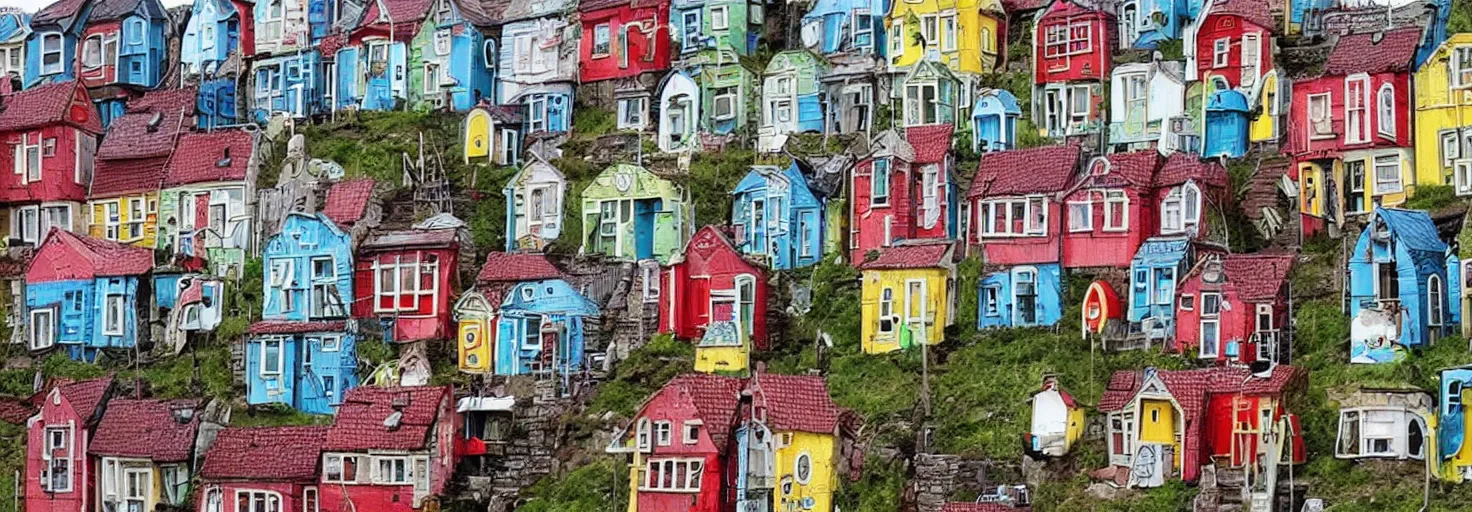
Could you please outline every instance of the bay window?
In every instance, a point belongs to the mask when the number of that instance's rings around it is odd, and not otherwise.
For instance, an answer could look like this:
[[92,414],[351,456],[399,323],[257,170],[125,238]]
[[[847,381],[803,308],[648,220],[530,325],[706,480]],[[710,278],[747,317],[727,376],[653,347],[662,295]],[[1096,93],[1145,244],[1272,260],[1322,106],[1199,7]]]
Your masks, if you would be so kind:
[[375,291],[374,308],[376,313],[420,311],[421,298],[434,299],[439,287],[437,276],[439,271],[438,256],[433,254],[404,255],[384,256],[374,263],[375,273]]

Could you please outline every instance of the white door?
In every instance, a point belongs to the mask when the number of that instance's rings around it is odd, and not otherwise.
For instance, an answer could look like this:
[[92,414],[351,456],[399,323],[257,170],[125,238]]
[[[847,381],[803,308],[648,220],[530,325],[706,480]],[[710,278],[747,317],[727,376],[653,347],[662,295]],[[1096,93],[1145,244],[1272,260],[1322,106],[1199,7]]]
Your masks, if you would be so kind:
[[905,326],[910,329],[915,343],[926,343],[928,310],[926,282],[922,280],[909,280],[906,285],[905,306]]

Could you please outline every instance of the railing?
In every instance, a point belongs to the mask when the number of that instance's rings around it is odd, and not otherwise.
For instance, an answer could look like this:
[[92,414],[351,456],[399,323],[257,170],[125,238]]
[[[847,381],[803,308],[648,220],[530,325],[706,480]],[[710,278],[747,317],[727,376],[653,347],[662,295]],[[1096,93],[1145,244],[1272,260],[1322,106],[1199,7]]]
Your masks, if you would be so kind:
[[1259,330],[1252,334],[1248,340],[1256,346],[1256,360],[1261,361],[1278,361],[1278,343],[1281,338],[1281,331],[1275,330]]

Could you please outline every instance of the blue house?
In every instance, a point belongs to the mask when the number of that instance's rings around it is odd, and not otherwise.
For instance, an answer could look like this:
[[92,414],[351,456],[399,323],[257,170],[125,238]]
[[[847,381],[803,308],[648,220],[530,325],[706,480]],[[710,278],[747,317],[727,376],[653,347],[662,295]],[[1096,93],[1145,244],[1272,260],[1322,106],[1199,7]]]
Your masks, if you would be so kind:
[[20,79],[19,83],[23,85],[27,83],[24,60],[26,41],[31,32],[30,27],[31,14],[16,9],[0,13],[0,75],[8,79]]
[[801,34],[803,46],[826,55],[845,53],[871,53],[882,58],[886,50],[884,20],[890,8],[888,0],[818,0],[801,20]]
[[1351,317],[1351,349],[1353,362],[1385,362],[1380,355],[1394,348],[1386,343],[1408,347],[1422,346],[1457,327],[1459,312],[1454,312],[1450,297],[1456,294],[1457,283],[1448,279],[1448,246],[1439,238],[1436,226],[1425,211],[1374,208],[1366,229],[1362,232],[1349,256],[1348,310]]
[[553,372],[562,377],[582,368],[584,349],[584,319],[600,315],[598,306],[582,295],[565,281],[558,279],[520,282],[506,292],[496,323],[495,373],[499,375],[541,374]]
[[1128,0],[1119,7],[1119,14],[1116,18],[1121,45],[1129,48],[1146,49],[1155,49],[1162,42],[1181,39],[1185,30],[1198,16],[1203,4],[1203,0]]
[[264,58],[255,62],[252,68],[254,84],[252,108],[252,118],[258,122],[266,122],[273,114],[283,113],[295,118],[303,118],[324,111],[323,91],[325,86],[320,57],[317,51],[305,51],[276,57]]
[[306,413],[331,414],[348,389],[357,385],[355,343],[357,337],[347,322],[353,295],[352,280],[353,265],[351,237],[326,216],[291,212],[284,222],[280,232],[270,237],[263,250],[264,270],[263,319],[250,327],[245,347],[247,402],[252,405],[274,403],[285,404]]
[[973,105],[972,124],[972,140],[973,150],[979,153],[1014,149],[1016,145],[1016,125],[1021,113],[1020,106],[1015,95],[1004,89],[984,89],[979,92]]
[[235,107],[236,99],[236,78],[239,71],[235,66],[223,66],[232,56],[247,57],[242,49],[241,30],[242,13],[248,4],[238,6],[233,0],[194,0],[189,20],[180,42],[180,66],[181,78],[184,83],[197,85],[199,91],[196,108],[196,124],[203,128],[236,124],[241,122]]
[[567,132],[570,127],[575,88],[578,84],[579,65],[578,60],[581,25],[563,14],[577,3],[570,0],[544,0],[536,2],[512,2],[502,15],[502,19],[514,20],[502,26],[496,76],[497,103],[504,105],[523,105],[526,109],[526,133],[547,132]]
[[1061,266],[1056,263],[1038,265],[1016,266],[988,273],[979,285],[978,328],[1052,326],[1062,317],[1063,289]]
[[83,0],[58,0],[37,12],[30,20],[31,32],[26,41],[25,55],[26,61],[24,75],[26,89],[40,84],[72,80],[76,77],[78,48],[88,15],[94,3]]
[[140,311],[150,303],[150,281],[144,278],[153,267],[153,255],[151,250],[83,236],[54,227],[37,250],[26,273],[25,300],[29,347],[33,352],[63,346],[70,358],[93,362],[101,349],[130,349],[149,340],[148,330],[140,330]]
[[1469,421],[1464,395],[1472,385],[1472,365],[1441,369],[1439,381],[1440,392],[1437,413],[1436,452],[1439,457],[1436,461],[1444,477],[1454,475],[1461,478],[1472,463],[1463,452],[1463,445],[1468,442],[1466,421]]
[[[147,88],[159,86],[167,53],[166,35],[170,17],[160,0],[95,0],[86,22],[86,27],[79,51],[81,68],[80,77],[88,88],[118,84]],[[116,44],[116,69],[108,70],[114,64],[107,61],[110,44]]]
[[1245,95],[1238,90],[1218,90],[1211,95],[1206,106],[1206,115],[1203,157],[1213,157],[1224,156],[1232,158],[1240,157],[1246,153],[1249,142],[1248,135],[1251,122],[1250,115],[1251,109]]
[[738,183],[733,193],[732,223],[737,229],[736,243],[741,254],[763,256],[771,269],[781,270],[805,267],[817,263],[822,257],[824,232],[824,201],[810,187],[798,163],[794,162],[784,169],[774,166],[753,166],[746,176]]
[[1148,339],[1167,339],[1173,336],[1176,307],[1176,286],[1189,270],[1194,261],[1193,248],[1188,237],[1152,237],[1143,242],[1131,262],[1128,298],[1127,320],[1140,328]]

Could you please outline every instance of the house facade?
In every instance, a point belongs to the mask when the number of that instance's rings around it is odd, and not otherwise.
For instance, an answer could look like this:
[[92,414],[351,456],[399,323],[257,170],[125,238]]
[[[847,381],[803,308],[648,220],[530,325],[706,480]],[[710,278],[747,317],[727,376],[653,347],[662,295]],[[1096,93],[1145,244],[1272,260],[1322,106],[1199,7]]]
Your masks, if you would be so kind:
[[457,341],[460,371],[473,374],[491,374],[495,369],[497,316],[509,290],[519,282],[532,282],[562,278],[563,274],[540,253],[500,253],[494,252],[489,254],[476,279],[475,287],[461,294],[454,307],[454,318],[457,323]]
[[150,248],[156,246],[158,194],[170,155],[184,126],[193,124],[196,93],[191,88],[152,92],[129,103],[126,114],[113,120],[96,155],[87,211],[90,236]]
[[[78,80],[90,89],[111,85],[125,85],[148,89],[158,86],[165,71],[163,67],[167,50],[166,36],[169,15],[159,0],[100,0],[92,3],[79,44]],[[123,113],[122,101],[99,101],[105,124],[115,116]]]
[[[680,64],[683,70],[693,77],[699,90],[700,105],[696,131],[702,134],[726,135],[743,134],[752,121],[751,115],[759,111],[751,106],[759,101],[759,73],[744,66],[741,62],[739,54],[731,49],[722,47],[682,57]],[[699,148],[689,145],[698,141],[691,140],[685,147]],[[670,115],[681,114],[678,110]]]
[[765,152],[778,152],[785,144],[788,136],[803,133],[822,133],[826,117],[820,98],[819,77],[827,72],[826,67],[817,56],[806,50],[790,50],[774,54],[765,71],[761,91],[761,123],[758,129],[758,148]]
[[1042,388],[1033,394],[1030,400],[1032,408],[1030,430],[1024,437],[1024,450],[1031,455],[1058,457],[1066,454],[1072,446],[1082,436],[1084,427],[1084,410],[1074,398],[1060,387],[1056,376],[1044,376]]
[[200,472],[199,506],[201,510],[212,512],[253,512],[261,510],[314,510],[320,506],[320,489],[318,483],[322,451],[330,426],[289,426],[279,427],[226,428],[220,431],[204,456]]
[[41,85],[70,81],[76,79],[77,75],[80,44],[90,11],[95,7],[95,2],[81,2],[73,0],[58,0],[42,8],[30,17],[30,32],[26,39],[24,50],[25,68],[23,74],[25,88],[32,88]]
[[361,244],[354,259],[353,317],[361,319],[377,319],[382,326],[385,340],[396,343],[450,339],[453,331],[451,320],[451,298],[459,287],[458,260],[460,249],[457,228],[417,229],[376,232]]
[[1458,196],[1472,195],[1472,34],[1452,34],[1414,74],[1415,130],[1413,141],[1415,149],[1416,184],[1454,184]]
[[26,420],[25,459],[25,479],[17,484],[24,486],[24,510],[51,510],[61,512],[86,512],[92,510],[97,499],[94,476],[98,468],[89,453],[95,430],[114,391],[112,378],[99,378],[53,386],[43,394],[36,413]]
[[1056,262],[1051,264],[1017,265],[1009,267],[995,267],[982,278],[978,290],[978,328],[1052,326],[1062,318],[1064,290],[1061,268]]
[[747,380],[743,393],[753,398],[749,416],[740,420],[734,433],[736,474],[748,477],[735,479],[737,510],[779,510],[800,509],[826,512],[834,510],[834,497],[840,487],[840,465],[844,455],[840,445],[844,439],[842,412],[832,400],[823,377],[807,375],[798,376],[760,373]]
[[29,83],[26,77],[26,42],[31,32],[31,14],[18,9],[7,12],[0,13],[0,57],[4,60],[0,64],[0,75],[10,80],[18,80],[22,84]]
[[444,493],[458,458],[454,448],[459,420],[450,386],[394,387],[363,386],[348,392],[322,447],[319,482],[320,506],[324,511],[351,508],[353,503],[374,504],[374,509],[385,512],[411,512],[422,509],[434,498]]
[[178,147],[190,149],[175,153],[169,160],[159,194],[157,248],[169,254],[204,259],[209,265],[210,272],[218,276],[243,276],[247,256],[255,250],[254,214],[256,174],[259,164],[255,153],[256,135],[243,129],[220,129],[215,131],[183,133],[179,137]]
[[1118,46],[1124,49],[1157,49],[1161,43],[1181,39],[1189,26],[1199,16],[1202,6],[1200,2],[1181,0],[1130,0],[1118,5],[1116,15]]
[[1141,243],[1128,267],[1130,271],[1125,300],[1127,306],[1125,318],[1132,324],[1137,324],[1145,339],[1153,341],[1162,341],[1170,339],[1175,335],[1177,306],[1182,298],[1176,295],[1177,286],[1185,274],[1191,269],[1196,257],[1196,249],[1190,238],[1179,236],[1169,237],[1152,237]]
[[673,0],[669,22],[673,35],[681,50],[681,57],[706,50],[725,50],[740,55],[749,55],[755,52],[764,35],[763,26],[766,22],[764,2],[752,0]]
[[583,253],[597,253],[625,260],[657,259],[664,262],[689,239],[693,231],[693,215],[687,191],[672,181],[659,177],[642,167],[626,164],[616,164],[604,170],[584,190],[582,198],[583,233]]
[[823,255],[825,227],[825,200],[809,186],[801,165],[795,160],[785,168],[773,166],[754,166],[738,184],[733,192],[732,224],[736,231],[735,240],[741,253],[764,258],[770,268],[781,270],[805,267],[817,263]]
[[155,510],[159,507],[181,507],[190,500],[196,442],[201,421],[202,405],[195,399],[166,400],[158,399],[116,399],[109,401],[88,451],[95,464],[98,510]]
[[600,313],[598,305],[585,297],[569,283],[561,279],[520,282],[508,289],[496,314],[494,363],[496,375],[549,375],[564,378],[572,372],[583,368],[584,362],[586,328],[589,320],[598,317]]
[[230,64],[232,59],[240,60],[255,55],[254,11],[252,3],[241,0],[195,0],[191,6],[189,18],[180,40],[179,69],[182,82],[196,86],[198,91],[197,106],[199,113],[198,126],[208,128],[238,124],[243,120],[237,94],[236,83],[242,71],[238,66]]
[[688,72],[676,70],[666,75],[661,81],[658,105],[664,106],[660,110],[656,124],[656,144],[661,151],[667,153],[696,151],[700,146],[698,131],[703,119],[701,110],[703,105],[700,87]]
[[952,246],[950,242],[919,241],[878,250],[878,257],[861,262],[861,342],[865,353],[878,354],[916,347],[922,344],[937,344],[944,341],[944,329],[953,322],[956,290],[952,289],[955,271]]
[[680,338],[705,341],[711,330],[734,331],[734,339],[742,346],[753,346],[759,350],[767,349],[767,274],[759,267],[744,259],[728,239],[713,226],[706,226],[700,230],[662,273],[660,287],[660,331],[671,333]]
[[[426,11],[417,15],[421,24],[408,42],[405,64],[407,68],[406,98],[408,107],[418,110],[443,108],[458,112],[469,110],[484,101],[495,99],[495,68],[497,53],[495,42],[485,34],[496,21],[480,6],[454,0],[431,0]],[[392,4],[388,4],[393,35],[397,37],[400,24],[409,23],[416,19],[414,14],[399,14]]]
[[1179,295],[1175,344],[1176,352],[1222,363],[1279,362],[1288,343],[1290,311],[1288,305],[1287,281],[1293,265],[1294,256],[1287,254],[1240,254],[1221,257],[1206,257],[1181,279],[1177,289]]
[[1187,61],[1187,80],[1208,83],[1207,91],[1235,89],[1249,91],[1258,86],[1264,76],[1274,68],[1275,47],[1273,43],[1276,27],[1267,0],[1213,0],[1205,4],[1200,15],[1186,32],[1184,40],[1185,54]]
[[742,379],[715,375],[685,374],[674,378],[643,403],[629,427],[614,438],[607,451],[629,456],[629,510],[687,510],[695,512],[718,512],[728,509],[726,498],[732,478],[728,455],[733,451],[732,429],[738,418],[738,397],[743,387]]
[[499,67],[496,71],[498,103],[526,106],[527,133],[569,131],[571,124],[574,87],[577,83],[580,26],[571,23],[561,15],[561,11],[571,7],[571,2],[557,0],[545,2],[514,3],[502,14],[506,23],[502,26]]
[[560,236],[563,224],[567,187],[566,179],[560,171],[539,157],[534,156],[512,177],[503,190],[506,200],[506,251],[540,251]]
[[[1438,405],[1432,395],[1415,389],[1372,389],[1356,390],[1339,401],[1339,411],[1335,457],[1342,459],[1426,460],[1437,437],[1432,429],[1437,421]],[[1430,464],[1436,468],[1438,461]]]
[[1161,148],[1181,149],[1176,141],[1166,140],[1175,132],[1169,128],[1172,121],[1186,117],[1186,82],[1184,78],[1184,63],[1177,61],[1153,61],[1155,62],[1122,64],[1114,68],[1111,75],[1110,98],[1110,120],[1108,140],[1111,145],[1122,145],[1131,149]]
[[[263,124],[274,116],[283,116],[298,119],[327,111],[331,103],[324,95],[328,87],[323,71],[324,67],[321,56],[317,51],[304,49],[273,54],[269,49],[280,45],[262,43],[262,23],[257,22],[257,58],[252,65],[250,119]],[[264,5],[284,2],[290,0],[272,0],[256,4],[257,11]],[[267,23],[267,27],[277,27],[280,23]],[[280,28],[269,28],[267,34]]]
[[1095,133],[1103,128],[1104,114],[1102,107],[1104,82],[1111,76],[1111,58],[1114,18],[1110,13],[1069,0],[1054,0],[1038,17],[1033,33],[1034,90],[1033,95],[1033,119],[1037,121],[1040,134],[1049,137],[1061,137]]
[[584,84],[613,80],[611,87],[616,107],[618,128],[640,130],[655,126],[650,117],[655,110],[652,102],[660,79],[670,70],[672,49],[674,38],[669,24],[671,5],[669,0],[607,0],[595,2],[581,2],[578,7],[581,14],[582,34],[579,52],[580,80]]
[[0,151],[0,165],[22,172],[5,174],[0,180],[0,202],[8,213],[10,237],[27,244],[40,244],[52,227],[82,233],[86,221],[83,209],[92,175],[98,135],[104,130],[98,112],[84,88],[74,81],[39,86],[4,97],[5,110],[0,113],[0,140],[6,141],[9,151]]
[[28,313],[29,348],[34,351],[60,346],[73,359],[93,361],[102,349],[131,349],[150,341],[149,330],[140,327],[150,301],[150,281],[145,277],[153,267],[153,255],[151,250],[92,238],[53,228],[39,248],[26,273],[25,307]]
[[1004,89],[985,89],[978,92],[972,112],[971,122],[972,138],[972,149],[976,152],[991,152],[1015,149],[1017,144],[1017,122],[1021,115],[1021,110],[1017,98],[1010,92]]
[[[1063,258],[1061,228],[1064,224],[1063,208],[1055,198],[1072,186],[1081,167],[1082,153],[1076,146],[1052,146],[1046,147],[988,153],[983,156],[967,194],[970,207],[976,218],[967,237],[968,243],[979,246],[985,262],[995,265],[1011,265],[1060,264]],[[1035,171],[1026,173],[1014,172],[1025,165]]]
[[904,133],[892,130],[882,133],[871,143],[873,151],[865,158],[857,162],[852,177],[853,198],[851,204],[850,261],[861,262],[869,251],[891,246],[901,240],[932,239],[955,239],[960,224],[959,193],[952,170],[953,158],[949,153],[952,129],[949,124],[908,128]]
[[1435,225],[1424,211],[1377,208],[1371,213],[1367,227],[1356,242],[1348,260],[1348,313],[1354,319],[1351,323],[1351,363],[1377,363],[1395,360],[1399,347],[1415,347],[1427,345],[1459,324],[1460,307],[1452,308],[1454,293],[1447,290],[1459,290],[1459,284],[1448,279],[1448,246],[1440,240]]
[[[929,0],[901,0],[892,3],[885,24],[887,28],[885,56],[889,72],[904,76],[915,64],[926,61],[939,62],[964,80],[967,91],[975,85],[971,81],[998,68],[1004,53],[999,50],[1006,44],[1006,15],[999,0],[969,0],[951,1]],[[969,106],[969,97],[960,106]]]

